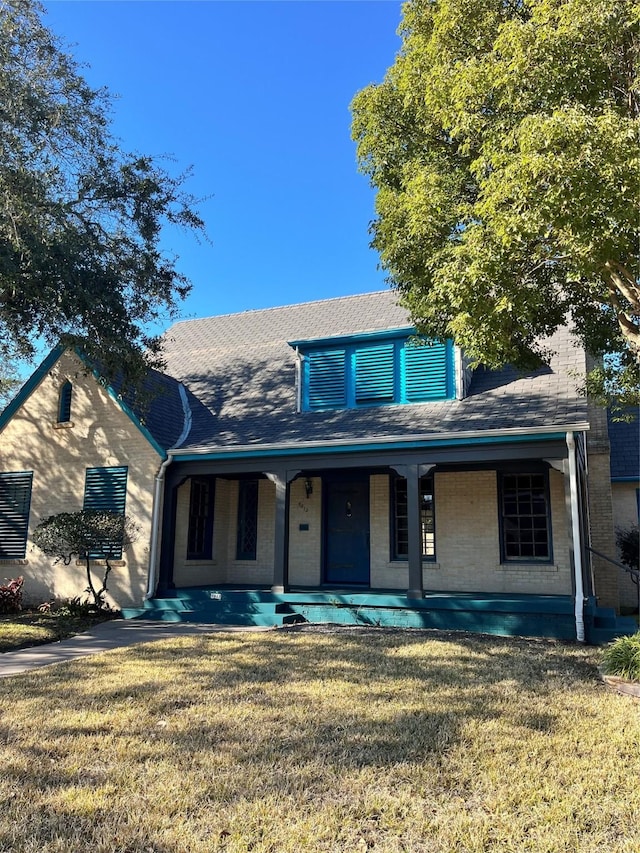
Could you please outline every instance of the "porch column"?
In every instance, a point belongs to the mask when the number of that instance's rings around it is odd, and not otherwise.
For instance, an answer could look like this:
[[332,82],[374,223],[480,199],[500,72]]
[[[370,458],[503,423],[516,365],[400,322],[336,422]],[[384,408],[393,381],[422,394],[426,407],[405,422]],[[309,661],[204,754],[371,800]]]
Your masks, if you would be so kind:
[[408,556],[408,572],[409,578],[407,598],[412,599],[422,599],[424,595],[422,564],[422,531],[421,508],[420,478],[426,475],[435,465],[431,464],[422,465],[411,464],[405,465],[391,466],[398,474],[406,479],[407,485]]
[[279,470],[274,472],[264,472],[265,476],[274,483],[276,495],[275,506],[274,562],[272,592],[277,593],[284,593],[288,585],[288,561],[289,489],[290,481],[300,472],[294,471]]

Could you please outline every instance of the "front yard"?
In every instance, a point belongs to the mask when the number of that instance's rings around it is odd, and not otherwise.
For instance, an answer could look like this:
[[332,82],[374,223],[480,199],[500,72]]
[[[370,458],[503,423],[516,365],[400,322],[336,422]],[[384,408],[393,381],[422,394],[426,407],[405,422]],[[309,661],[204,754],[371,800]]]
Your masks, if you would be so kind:
[[294,629],[258,634],[224,634],[174,639],[107,653],[0,681],[0,850],[18,853],[210,853],[299,853],[337,852],[478,853],[482,851],[550,853],[636,853],[640,848],[640,702],[609,691],[596,676],[597,650],[553,642],[369,629],[316,630]]

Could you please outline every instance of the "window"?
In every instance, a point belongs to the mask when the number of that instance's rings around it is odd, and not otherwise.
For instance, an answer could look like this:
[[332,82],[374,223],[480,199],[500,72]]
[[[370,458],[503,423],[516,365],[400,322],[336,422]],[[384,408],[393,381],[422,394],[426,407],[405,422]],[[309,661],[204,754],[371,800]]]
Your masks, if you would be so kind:
[[214,486],[215,481],[210,479],[195,479],[191,480],[187,553],[187,559],[212,559],[212,538],[213,520]]
[[503,561],[551,561],[551,543],[549,511],[548,482],[546,472],[539,473],[503,473],[501,477],[500,500],[501,530],[501,555]]
[[[125,515],[128,467],[123,467],[113,467],[91,468],[86,469],[84,501],[83,510],[106,511]],[[122,543],[104,541],[89,555],[96,558],[122,559]]]
[[[408,560],[408,521],[407,480],[402,477],[393,477],[392,482],[392,528],[393,532],[392,553],[392,560]],[[433,474],[420,478],[420,506],[422,537],[422,555],[424,559],[435,559],[435,528]]]
[[0,559],[13,560],[24,559],[26,555],[27,539],[33,472],[12,472],[0,474]]
[[71,411],[73,387],[71,382],[67,381],[62,385],[60,390],[57,423],[67,423],[71,421]]
[[396,334],[382,333],[359,339],[342,339],[335,342],[292,342],[303,354],[301,378],[302,384],[302,409],[307,410],[322,410],[449,399],[454,396],[454,371],[453,348],[452,341],[421,343],[408,336],[407,332]]
[[258,480],[239,480],[237,528],[236,560],[255,560],[257,551],[257,526],[258,504]]

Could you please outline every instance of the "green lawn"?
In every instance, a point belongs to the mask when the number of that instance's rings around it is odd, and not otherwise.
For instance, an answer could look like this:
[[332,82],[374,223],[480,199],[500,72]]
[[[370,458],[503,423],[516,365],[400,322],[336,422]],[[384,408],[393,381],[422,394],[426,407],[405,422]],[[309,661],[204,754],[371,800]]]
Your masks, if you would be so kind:
[[51,853],[259,853],[401,851],[412,853],[477,853],[481,851],[553,853],[637,853],[640,849],[640,702],[607,690],[597,676],[598,650],[552,642],[369,629],[293,630],[253,634],[222,634],[174,639],[111,652],[0,681],[0,851]]

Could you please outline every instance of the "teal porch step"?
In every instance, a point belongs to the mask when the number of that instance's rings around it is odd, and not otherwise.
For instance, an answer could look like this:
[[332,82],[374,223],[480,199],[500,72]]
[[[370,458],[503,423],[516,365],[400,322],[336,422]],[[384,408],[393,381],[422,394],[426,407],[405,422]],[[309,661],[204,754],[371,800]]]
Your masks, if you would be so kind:
[[591,645],[603,645],[621,636],[632,635],[638,631],[638,625],[635,619],[617,615],[613,608],[605,608],[594,605],[591,608],[587,607],[585,615],[585,625],[586,641]]
[[266,590],[198,587],[176,590],[169,596],[150,599],[140,608],[126,608],[121,612],[124,618],[198,622],[208,624],[278,626],[299,622],[447,630],[459,630],[507,636],[539,636],[567,640],[576,640],[572,598],[568,596],[494,595],[483,593],[427,593],[423,599],[411,600],[398,591],[362,591],[300,590],[279,594]]

